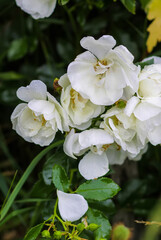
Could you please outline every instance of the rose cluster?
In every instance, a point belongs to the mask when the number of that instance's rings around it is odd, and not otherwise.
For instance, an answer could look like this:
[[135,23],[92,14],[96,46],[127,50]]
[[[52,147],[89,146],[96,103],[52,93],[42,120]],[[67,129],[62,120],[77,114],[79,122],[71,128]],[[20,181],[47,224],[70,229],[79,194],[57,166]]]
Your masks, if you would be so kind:
[[[148,142],[154,145],[161,144],[161,58],[153,57],[153,63],[149,65],[145,65],[143,69],[133,63],[134,58],[132,54],[122,45],[115,47],[116,41],[112,36],[105,35],[96,40],[92,37],[84,37],[81,41],[81,45],[86,51],[76,57],[76,59],[68,65],[67,73],[60,78],[58,82],[62,89],[60,99],[60,103],[48,92],[45,84],[39,80],[32,81],[28,87],[20,87],[17,92],[17,97],[25,102],[18,105],[12,114],[11,119],[13,126],[17,133],[27,141],[32,142],[41,146],[47,146],[53,141],[57,131],[67,132],[64,144],[64,152],[73,159],[82,156],[79,162],[78,167],[80,174],[87,180],[98,178],[106,174],[109,170],[109,164],[122,164],[127,157],[131,160],[137,160],[141,159],[142,154],[146,152]],[[72,195],[58,191],[59,205],[59,210],[63,219],[73,221],[79,219],[88,208],[84,198],[77,194]],[[77,217],[72,219],[67,217],[68,213],[63,213],[64,205],[71,201],[71,197],[78,198],[85,206],[86,210],[80,211]]]

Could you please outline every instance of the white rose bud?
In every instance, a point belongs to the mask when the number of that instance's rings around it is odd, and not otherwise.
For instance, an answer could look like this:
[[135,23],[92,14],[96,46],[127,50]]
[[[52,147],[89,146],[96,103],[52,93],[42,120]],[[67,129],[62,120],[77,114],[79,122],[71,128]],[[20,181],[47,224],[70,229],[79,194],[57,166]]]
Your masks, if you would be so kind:
[[11,120],[13,125],[13,129],[28,142],[32,142],[41,146],[46,146],[50,144],[54,140],[56,132],[59,130],[62,132],[65,131],[69,131],[68,122],[68,118],[64,110],[54,97],[48,92],[45,84],[39,80],[33,80],[28,87],[21,87],[17,90],[17,94],[18,98],[26,102],[27,103],[22,103],[17,106],[13,112],[11,116]]
[[25,12],[29,14],[35,19],[43,18],[48,17],[52,14],[55,8],[56,4],[56,0],[16,0],[16,4]]

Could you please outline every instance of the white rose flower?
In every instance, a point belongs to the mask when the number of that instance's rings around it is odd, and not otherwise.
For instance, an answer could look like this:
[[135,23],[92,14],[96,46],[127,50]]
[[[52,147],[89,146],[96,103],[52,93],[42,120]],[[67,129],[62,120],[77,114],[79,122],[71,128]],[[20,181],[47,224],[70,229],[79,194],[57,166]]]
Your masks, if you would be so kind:
[[161,59],[159,57],[159,59],[155,57],[154,60],[155,64],[145,66],[139,75],[139,87],[137,95],[133,97],[129,100],[125,109],[125,113],[129,116],[133,113],[135,117],[142,121],[142,130],[144,127],[144,132],[146,132],[146,136],[149,141],[154,145],[161,143],[161,88],[161,64],[159,63]]
[[113,37],[108,35],[104,35],[96,41],[93,37],[84,37],[81,41],[81,46],[88,50],[77,57],[74,62],[69,65],[67,73],[73,89],[80,93],[81,96],[86,99],[90,99],[91,102],[97,105],[111,105],[121,98],[124,94],[127,95],[126,87],[130,93],[130,97],[137,91],[138,87],[138,74],[140,70],[140,67],[136,67],[133,63],[134,56],[123,46],[119,46],[112,49],[115,46],[116,42]]
[[88,209],[88,204],[84,197],[78,194],[75,194],[65,193],[61,191],[57,190],[58,201],[58,205],[59,211],[61,216],[64,221],[69,221],[71,222],[79,220],[86,212]]
[[57,0],[16,0],[16,4],[24,11],[29,14],[35,19],[43,18],[48,17],[52,14],[55,8]]
[[91,124],[93,118],[97,117],[99,115],[104,111],[104,107],[93,104],[90,100],[86,99],[83,98],[78,92],[73,89],[72,89],[71,85],[67,76],[67,73],[60,78],[60,79],[58,83],[62,87],[61,98],[61,103],[63,107],[66,111],[70,119],[70,126],[74,127],[81,130],[87,129]]
[[87,180],[97,178],[106,174],[109,170],[109,166],[108,159],[106,153],[105,153],[110,144],[114,141],[112,136],[111,136],[105,131],[101,129],[89,129],[91,130],[87,130],[80,133],[74,133],[73,129],[66,138],[64,144],[64,152],[68,155],[73,158],[77,158],[73,155],[79,156],[83,154],[88,150],[90,150],[81,160],[78,167],[79,169],[80,174]]
[[33,80],[28,87],[21,87],[17,90],[17,94],[18,98],[26,102],[27,103],[22,103],[17,106],[13,112],[11,116],[11,120],[13,125],[13,129],[28,142],[32,142],[41,146],[46,146],[50,144],[53,140],[58,129],[63,132],[64,131],[69,131],[68,122],[68,118],[64,110],[54,97],[48,92],[45,84],[39,80]]
[[100,126],[102,128],[112,135],[115,141],[123,150],[124,151],[126,151],[128,156],[132,158],[136,157],[145,146],[145,138],[141,135],[145,133],[144,132],[142,133],[140,125],[140,121],[137,120],[133,114],[129,117],[124,113],[124,109],[125,108],[121,109],[117,107],[113,107],[104,114],[102,116],[104,119]]

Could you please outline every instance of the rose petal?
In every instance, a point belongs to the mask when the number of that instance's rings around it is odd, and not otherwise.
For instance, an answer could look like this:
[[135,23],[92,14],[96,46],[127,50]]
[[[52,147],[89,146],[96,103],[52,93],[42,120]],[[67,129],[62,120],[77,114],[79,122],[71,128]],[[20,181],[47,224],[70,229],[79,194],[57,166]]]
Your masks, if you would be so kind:
[[133,113],[135,108],[140,101],[138,97],[133,96],[130,100],[129,98],[129,101],[128,101],[124,110],[124,113],[128,116],[130,117],[132,113]]
[[109,170],[109,166],[108,159],[105,153],[103,153],[100,155],[95,154],[91,152],[89,152],[89,153],[85,155],[79,163],[79,166],[78,166],[80,174],[86,179],[88,180],[97,178],[102,176],[106,174]]
[[64,221],[71,221],[71,222],[79,220],[86,212],[88,209],[88,204],[84,197],[78,194],[73,194],[65,193],[61,191],[57,190],[58,200],[58,205],[59,211],[61,216]]
[[84,131],[79,134],[79,142],[82,147],[85,148],[89,147],[93,145],[104,144],[110,144],[114,142],[114,141],[113,137],[106,132],[106,131],[99,129],[92,129]]
[[45,100],[46,100],[47,88],[46,86],[42,81],[38,80],[34,80],[26,87],[20,87],[17,91],[17,97],[23,101],[28,102],[34,99]]
[[84,37],[81,41],[80,43],[82,47],[86,49],[92,53],[99,59],[103,59],[105,56],[109,51],[111,49],[115,46],[116,42],[114,38],[112,36],[108,35],[105,35],[103,36],[97,40],[96,40],[92,37]]

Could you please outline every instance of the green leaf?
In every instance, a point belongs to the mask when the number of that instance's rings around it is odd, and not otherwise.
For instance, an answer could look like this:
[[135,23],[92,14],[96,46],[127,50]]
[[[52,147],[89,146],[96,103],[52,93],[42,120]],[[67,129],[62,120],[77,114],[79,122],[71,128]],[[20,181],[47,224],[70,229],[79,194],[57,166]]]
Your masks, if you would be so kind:
[[24,215],[24,214],[32,211],[33,213],[34,207],[27,207],[29,208],[19,209],[14,211],[9,214],[8,215],[4,220],[0,222],[0,227],[11,219],[15,217],[17,218],[19,214],[20,216],[20,214]]
[[38,43],[37,39],[33,37],[23,37],[19,39],[17,39],[13,41],[12,42],[8,50],[7,56],[10,61],[14,61],[20,59],[25,56],[28,52],[31,53],[33,53],[37,47]]
[[28,45],[26,37],[25,37],[15,40],[12,42],[8,51],[8,59],[12,61],[20,59],[26,54],[28,49]]
[[64,168],[62,166],[55,164],[55,166],[53,168],[52,180],[54,184],[57,189],[63,191],[63,192],[67,192],[69,188],[70,184],[66,173]]
[[70,1],[68,0],[60,0],[57,2],[61,5],[65,5]]
[[46,185],[51,185],[52,181],[52,169],[54,165],[58,163],[60,166],[60,164],[64,165],[67,158],[67,156],[61,151],[62,152],[57,152],[50,156],[46,162],[45,162],[42,173],[43,177],[43,179]]
[[10,80],[8,81],[13,80],[18,80],[26,78],[25,77],[25,76],[15,72],[11,71],[7,72],[4,72],[0,73],[0,79],[3,80]]
[[49,198],[54,189],[54,186],[52,185],[47,185],[45,184],[43,179],[41,175],[39,176],[39,180],[36,182],[35,183],[32,187],[32,189],[30,193],[30,197],[35,198]]
[[152,0],[140,0],[141,3],[143,8],[146,10],[147,6],[151,1]]
[[89,224],[92,223],[98,224],[100,226],[94,233],[94,239],[96,240],[100,240],[101,238],[110,239],[111,231],[112,229],[110,224],[108,220],[103,214],[102,212],[94,209],[89,208],[89,210],[87,212],[87,220]]
[[99,178],[101,179],[87,181],[81,185],[80,185],[76,191],[76,193],[78,193],[85,197],[86,199],[97,200],[102,201],[111,198],[117,194],[120,189],[120,187],[110,179],[105,177],[103,178]]
[[40,233],[44,225],[44,223],[42,223],[30,229],[26,235],[24,239],[25,240],[36,240],[36,239]]
[[102,211],[106,216],[113,215],[115,213],[116,209],[115,210],[115,205],[111,199],[108,199],[104,201],[91,201],[93,200],[88,201],[89,207]]
[[136,5],[136,1],[134,0],[120,0],[127,9],[129,11],[134,14],[135,14]]
[[35,167],[39,162],[45,154],[55,147],[56,147],[62,144],[63,142],[63,140],[60,140],[50,145],[39,153],[33,160],[28,167],[19,181],[11,194],[7,202],[3,208],[1,209],[0,214],[0,220],[2,220],[5,216],[10,208],[15,199],[22,187]]
[[137,66],[140,65],[142,70],[145,66],[149,65],[154,64],[154,59],[153,58],[146,61],[142,62],[140,62],[136,63]]

